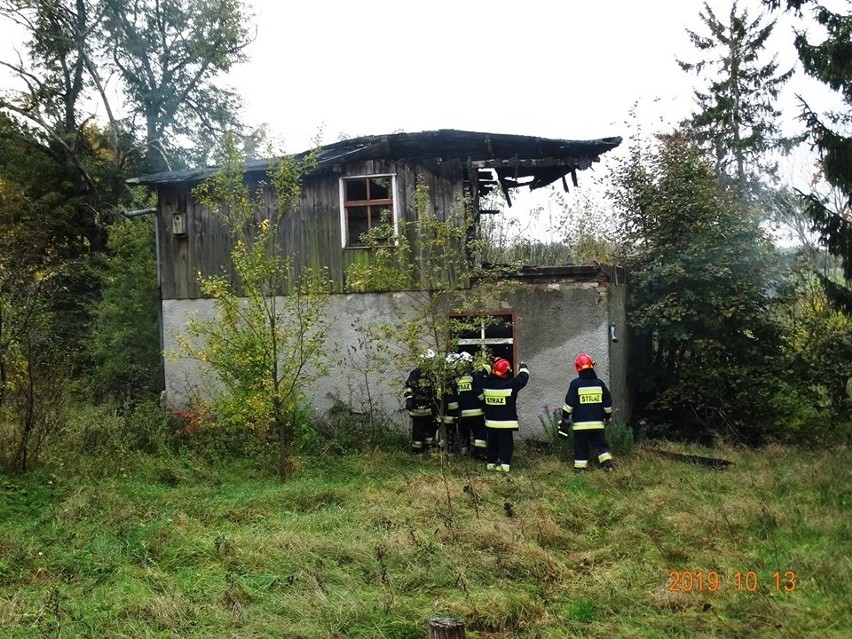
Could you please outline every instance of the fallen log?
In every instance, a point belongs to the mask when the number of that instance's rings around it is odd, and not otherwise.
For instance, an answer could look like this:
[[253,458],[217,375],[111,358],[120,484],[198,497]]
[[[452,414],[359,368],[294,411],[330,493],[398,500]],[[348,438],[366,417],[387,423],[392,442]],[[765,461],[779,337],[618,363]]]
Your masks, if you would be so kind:
[[665,451],[649,446],[649,450],[661,456],[678,461],[700,465],[716,469],[725,469],[734,462],[718,458],[706,457],[697,455],[677,453],[673,452]]

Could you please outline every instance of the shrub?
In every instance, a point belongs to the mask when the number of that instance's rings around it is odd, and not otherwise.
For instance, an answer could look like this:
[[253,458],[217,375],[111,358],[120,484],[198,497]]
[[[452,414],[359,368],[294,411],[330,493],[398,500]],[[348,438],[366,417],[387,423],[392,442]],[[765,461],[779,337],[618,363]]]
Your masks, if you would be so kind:
[[107,403],[98,405],[78,403],[70,407],[66,426],[58,437],[51,444],[45,461],[50,464],[60,466],[68,472],[86,475],[108,473],[126,463],[128,458],[136,454],[147,456],[162,455],[175,447],[177,424],[170,414],[160,408],[155,400],[138,403]]
[[560,458],[571,458],[573,455],[573,432],[569,432],[568,438],[558,434],[558,424],[561,417],[561,408],[556,408],[552,409],[545,406],[544,411],[538,418],[546,437],[546,441],[550,444],[552,452]]
[[312,431],[317,438],[311,442],[301,438],[305,445],[312,444],[312,452],[343,454],[353,451],[361,451],[375,448],[391,450],[399,450],[407,447],[407,439],[404,433],[390,416],[380,411],[375,411],[371,414],[356,411],[340,399],[335,399],[333,405],[322,418],[314,420]]
[[247,407],[240,408],[237,402],[217,401],[214,408],[201,401],[194,401],[190,406],[175,411],[172,416],[175,421],[178,445],[205,457],[216,460],[235,459],[258,459],[271,460],[276,448],[270,443],[274,436],[270,428],[268,419],[261,419]]
[[803,393],[799,390],[785,385],[775,398],[775,407],[783,423],[779,434],[781,439],[793,443],[831,443],[835,444],[852,440],[852,424],[849,419],[839,415],[834,402],[827,389],[820,384],[814,384]]
[[632,429],[626,423],[618,419],[610,421],[606,428],[606,435],[611,451],[618,455],[624,455],[630,453],[634,447],[634,437]]

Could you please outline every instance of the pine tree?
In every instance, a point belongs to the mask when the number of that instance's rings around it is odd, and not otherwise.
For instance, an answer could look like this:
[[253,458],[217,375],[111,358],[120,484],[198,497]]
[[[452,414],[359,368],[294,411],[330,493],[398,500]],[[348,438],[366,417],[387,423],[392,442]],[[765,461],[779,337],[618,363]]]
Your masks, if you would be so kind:
[[770,151],[789,149],[796,141],[782,135],[778,123],[780,113],[774,105],[780,90],[792,75],[792,69],[779,74],[775,55],[770,62],[763,63],[759,60],[774,27],[774,22],[765,23],[762,17],[750,21],[747,10],[739,11],[735,2],[732,6],[727,24],[719,20],[706,2],[699,17],[709,31],[709,36],[686,30],[692,42],[705,59],[694,63],[678,61],[682,69],[703,78],[707,66],[716,68],[715,75],[708,77],[708,89],[694,91],[698,109],[688,121],[698,142],[714,155],[717,171],[725,182],[737,184],[744,196],[760,184],[760,175],[774,175],[776,166],[765,158]]
[[[797,33],[795,45],[804,68],[807,73],[840,93],[845,108],[840,112],[821,115],[813,110],[803,98],[802,118],[808,128],[810,144],[820,153],[823,177],[840,195],[839,201],[832,202],[816,193],[805,194],[805,209],[813,223],[812,229],[819,234],[820,240],[830,253],[841,260],[844,277],[847,283],[852,282],[852,137],[844,134],[852,123],[852,15],[834,13],[819,5],[814,8],[815,20],[827,30],[827,38],[819,44],[812,44],[805,33]],[[852,313],[852,289],[822,277],[827,296],[838,306]]]

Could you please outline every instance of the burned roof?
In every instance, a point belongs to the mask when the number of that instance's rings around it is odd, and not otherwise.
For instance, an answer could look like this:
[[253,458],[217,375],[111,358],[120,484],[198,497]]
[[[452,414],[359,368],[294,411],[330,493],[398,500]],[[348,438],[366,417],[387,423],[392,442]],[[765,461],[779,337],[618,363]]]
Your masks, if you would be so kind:
[[[494,169],[502,187],[528,186],[532,189],[542,187],[570,174],[576,186],[576,171],[587,168],[599,160],[602,154],[618,146],[622,140],[619,136],[589,140],[572,140],[544,138],[531,136],[443,129],[432,131],[366,136],[344,140],[319,147],[316,151],[316,163],[309,175],[332,172],[345,163],[371,160],[440,161],[457,161],[468,165],[472,169]],[[148,185],[200,181],[216,173],[217,167],[207,167],[202,169],[170,171],[128,179],[129,184]],[[273,167],[275,160],[255,160],[247,162],[246,173],[266,172]],[[304,157],[308,152],[296,154],[296,158]]]

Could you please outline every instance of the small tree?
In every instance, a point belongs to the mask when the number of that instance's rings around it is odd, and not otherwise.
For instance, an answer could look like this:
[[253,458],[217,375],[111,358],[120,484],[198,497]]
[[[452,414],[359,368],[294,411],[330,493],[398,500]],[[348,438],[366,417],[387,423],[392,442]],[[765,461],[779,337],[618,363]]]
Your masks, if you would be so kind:
[[66,368],[56,342],[54,322],[49,309],[58,278],[56,268],[48,258],[16,259],[1,242],[0,247],[0,446],[0,457],[13,471],[27,473],[50,437],[63,427],[68,396]]
[[[255,191],[245,183],[245,164],[233,139],[228,137],[217,174],[200,185],[194,192],[199,201],[212,212],[218,212],[235,239],[230,258],[236,281],[223,274],[200,276],[202,292],[215,300],[218,316],[214,321],[191,321],[187,331],[194,342],[184,337],[178,340],[184,353],[210,366],[227,391],[214,402],[220,414],[263,436],[270,428],[276,433],[278,444],[278,474],[284,480],[288,473],[288,456],[294,435],[294,413],[301,396],[301,388],[324,370],[322,357],[328,326],[324,313],[328,300],[329,284],[324,274],[308,267],[297,272],[292,255],[283,255],[278,240],[279,225],[299,202],[301,175],[310,166],[311,158],[299,163],[289,156],[282,157],[268,173],[268,182],[259,184]],[[264,218],[261,198],[266,187],[276,196],[276,206]]]
[[[352,264],[347,271],[347,286],[366,291],[395,291],[399,295],[394,305],[395,321],[373,328],[374,332],[386,346],[383,354],[397,363],[401,358],[412,366],[418,364],[436,392],[436,413],[442,418],[446,411],[440,391],[451,386],[459,372],[442,356],[446,353],[455,352],[460,334],[467,330],[479,330],[485,313],[500,308],[506,295],[512,288],[511,280],[505,278],[515,270],[509,267],[498,269],[484,267],[478,258],[482,243],[465,200],[458,201],[447,213],[446,219],[440,219],[430,205],[428,187],[418,183],[414,195],[415,220],[400,222],[397,234],[388,221],[364,234],[362,239],[371,250],[370,262]],[[440,355],[428,361],[419,358],[428,348]],[[446,442],[443,420],[439,419],[443,437]]]
[[773,313],[773,248],[752,217],[746,214],[739,200],[719,186],[713,166],[684,135],[675,134],[664,139],[660,147],[643,154],[636,153],[616,171],[614,197],[624,212],[631,247],[629,317],[632,326],[647,339],[642,374],[644,401],[650,409],[671,412],[686,410],[698,421],[716,426],[736,426],[752,435],[761,433],[761,424],[772,420],[772,395],[776,387],[780,341]]
[[123,218],[111,226],[109,242],[110,253],[105,259],[103,295],[95,307],[95,315],[89,349],[95,366],[93,371],[94,393],[96,397],[139,398],[155,394],[160,388],[160,343],[156,308],[159,303],[153,215],[130,220]]

